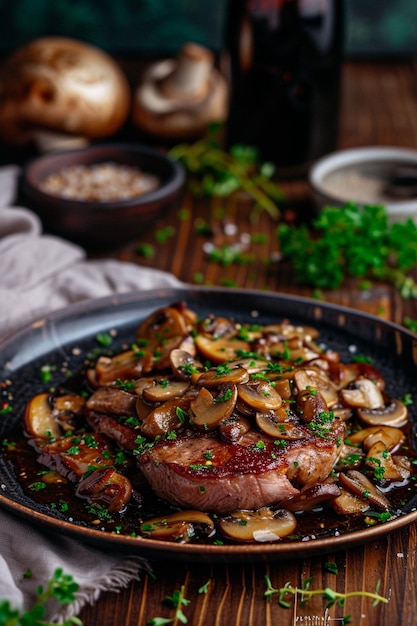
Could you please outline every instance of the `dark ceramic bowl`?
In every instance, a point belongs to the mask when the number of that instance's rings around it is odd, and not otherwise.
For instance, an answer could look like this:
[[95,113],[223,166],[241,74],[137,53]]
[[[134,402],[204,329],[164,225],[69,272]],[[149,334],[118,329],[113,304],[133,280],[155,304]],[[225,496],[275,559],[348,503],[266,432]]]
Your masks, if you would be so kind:
[[[50,153],[36,158],[24,167],[21,183],[21,190],[27,205],[39,215],[46,231],[78,243],[88,248],[110,249],[141,236],[154,225],[156,220],[164,215],[166,211],[174,202],[179,200],[185,181],[185,173],[181,166],[162,152],[139,144],[99,144],[79,149]],[[105,201],[98,200],[94,201],[64,198],[42,190],[41,186],[49,176],[73,165],[90,166],[94,164],[110,162],[138,168],[145,173],[155,175],[159,180],[159,185],[153,190],[128,199]]]

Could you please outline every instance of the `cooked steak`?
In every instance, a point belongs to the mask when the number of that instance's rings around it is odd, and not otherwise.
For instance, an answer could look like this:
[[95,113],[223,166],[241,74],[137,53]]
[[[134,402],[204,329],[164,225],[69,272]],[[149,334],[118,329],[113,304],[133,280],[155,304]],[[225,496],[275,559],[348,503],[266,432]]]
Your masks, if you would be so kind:
[[306,437],[288,442],[283,445],[252,431],[243,436],[238,443],[228,443],[211,434],[191,434],[180,436],[171,441],[159,441],[138,457],[138,464],[156,494],[174,505],[223,514],[239,509],[258,509],[264,506],[273,505],[298,493],[302,486],[315,483],[325,479],[331,471],[338,456],[344,431],[344,422],[336,421],[326,436],[313,433],[308,426],[304,427]]

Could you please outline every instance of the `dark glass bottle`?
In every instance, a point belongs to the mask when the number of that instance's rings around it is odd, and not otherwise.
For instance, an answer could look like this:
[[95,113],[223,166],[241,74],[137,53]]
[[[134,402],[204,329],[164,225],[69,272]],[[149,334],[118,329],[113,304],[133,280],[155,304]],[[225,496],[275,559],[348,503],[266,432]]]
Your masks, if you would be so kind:
[[228,146],[241,142],[259,148],[261,159],[273,162],[284,173],[302,173],[312,161],[335,148],[337,137],[344,22],[343,0],[230,0],[226,41],[230,60],[230,108],[226,134]]

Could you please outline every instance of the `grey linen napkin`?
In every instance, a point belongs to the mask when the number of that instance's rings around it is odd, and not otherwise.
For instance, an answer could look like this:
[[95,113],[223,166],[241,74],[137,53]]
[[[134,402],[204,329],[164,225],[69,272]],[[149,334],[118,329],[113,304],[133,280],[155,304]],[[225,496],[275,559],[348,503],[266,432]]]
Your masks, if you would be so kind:
[[[40,221],[34,213],[25,208],[13,206],[19,169],[16,165],[0,168],[0,335],[48,312],[79,301],[133,290],[166,287],[178,287],[183,284],[171,274],[133,264],[110,260],[96,261],[88,260],[83,249],[62,239],[43,234]],[[62,567],[66,573],[71,574],[80,586],[75,602],[64,607],[52,606],[48,618],[58,623],[79,612],[86,603],[94,603],[102,591],[119,590],[150,567],[147,561],[139,556],[123,557],[85,545],[73,539],[59,536],[50,531],[45,532],[0,509],[0,599],[8,599],[13,606],[27,609],[33,603],[38,585],[45,585],[57,567]],[[32,577],[24,577],[26,570],[32,570]]]

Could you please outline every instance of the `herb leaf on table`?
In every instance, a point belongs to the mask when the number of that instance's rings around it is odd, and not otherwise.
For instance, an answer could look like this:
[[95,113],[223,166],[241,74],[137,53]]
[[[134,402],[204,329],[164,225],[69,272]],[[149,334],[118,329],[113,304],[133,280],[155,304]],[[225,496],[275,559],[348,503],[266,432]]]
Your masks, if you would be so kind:
[[281,216],[278,204],[283,200],[284,195],[280,187],[273,179],[275,171],[273,164],[260,162],[258,150],[254,147],[241,144],[234,145],[228,151],[222,148],[217,138],[218,128],[214,124],[208,131],[206,137],[194,143],[184,143],[176,145],[170,150],[169,155],[182,164],[187,173],[189,189],[198,197],[226,197],[239,190],[245,191],[255,203],[255,208],[260,211],[265,210],[273,219],[277,219]]
[[406,273],[417,265],[417,225],[411,220],[390,224],[384,206],[374,205],[360,207],[354,203],[348,203],[342,208],[329,206],[325,207],[309,226],[304,224],[298,227],[285,224],[279,224],[277,231],[281,252],[293,265],[298,282],[312,287],[326,289],[337,289],[346,277],[369,278],[391,282],[399,289],[403,297],[417,297],[417,285]]

